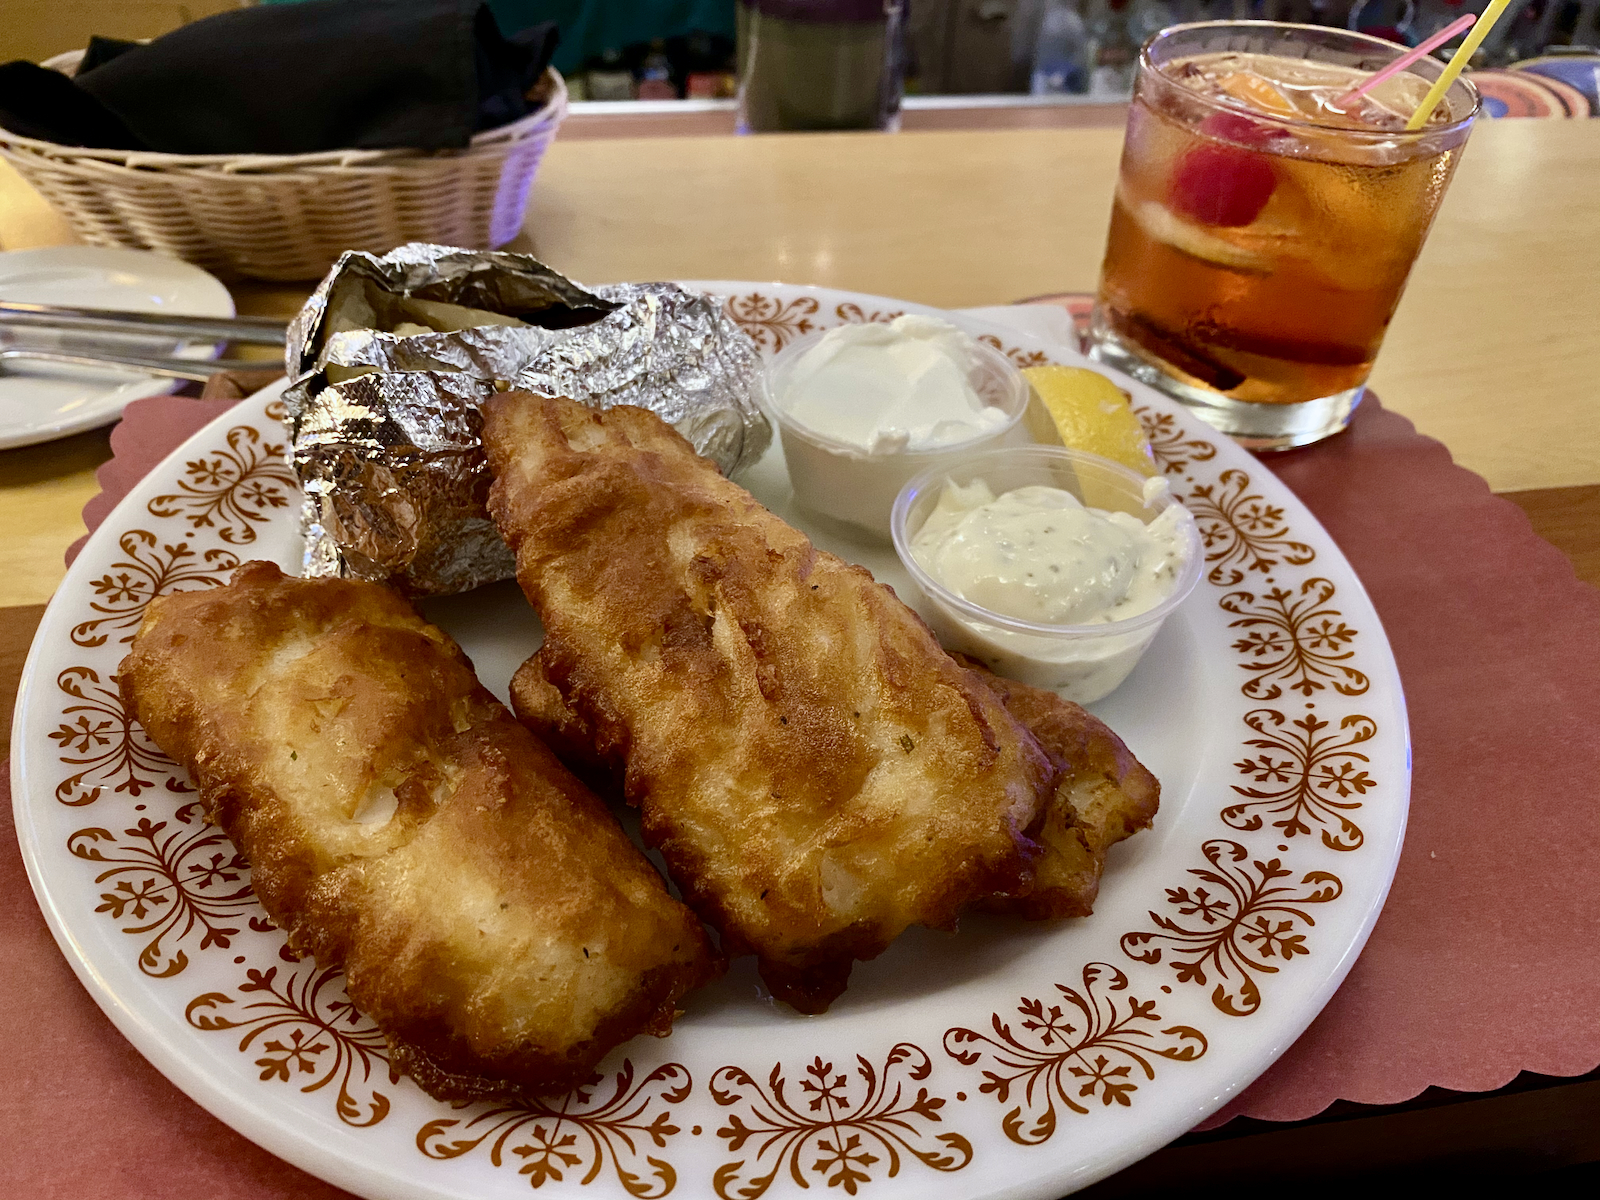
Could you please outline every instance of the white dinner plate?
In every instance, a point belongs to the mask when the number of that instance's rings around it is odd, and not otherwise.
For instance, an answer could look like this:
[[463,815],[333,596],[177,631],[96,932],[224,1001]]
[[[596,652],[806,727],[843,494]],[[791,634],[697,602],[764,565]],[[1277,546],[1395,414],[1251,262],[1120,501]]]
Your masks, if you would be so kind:
[[[16,826],[40,907],[80,979],[126,1036],[177,1085],[239,1132],[322,1178],[367,1197],[484,1198],[541,1195],[756,1198],[848,1193],[875,1198],[1055,1197],[1113,1172],[1189,1129],[1253,1080],[1300,1034],[1344,978],[1380,911],[1401,847],[1409,789],[1408,729],[1398,674],[1378,618],[1348,562],[1307,510],[1258,462],[1141,384],[1118,379],[1134,395],[1163,468],[1203,531],[1205,575],[1124,687],[1094,707],[1163,782],[1156,825],[1113,849],[1094,915],[1051,925],[973,916],[956,935],[914,929],[853,974],[848,991],[825,1016],[802,1017],[765,999],[749,959],[691,998],[669,1039],[637,1038],[611,1053],[593,1085],[536,1107],[441,1104],[388,1072],[381,1035],[346,1003],[339,974],[293,956],[250,896],[247,871],[221,834],[202,822],[189,784],[126,717],[112,678],[153,592],[214,586],[247,557],[299,568],[296,483],[284,462],[277,387],[248,399],[192,438],[140,483],[95,533],[47,610],[25,669],[12,744]],[[871,296],[769,284],[718,283],[733,316],[769,354],[810,329],[928,309]],[[497,693],[538,642],[538,622],[509,582],[429,605]],[[1024,363],[1083,361],[1067,349],[959,315],[951,318]],[[818,544],[865,565],[911,600],[911,583],[887,548],[813,529]],[[743,481],[759,498],[796,523],[782,457],[775,448]]]
[[[62,246],[0,253],[0,300],[190,316],[231,317],[236,313],[231,296],[218,279],[194,265],[153,252],[86,246]],[[112,370],[102,371],[13,361],[0,368],[0,450],[42,442],[111,423],[132,400],[172,392],[180,381]],[[76,334],[61,348],[70,349],[96,344],[142,355],[179,355],[194,358],[215,358],[219,347],[208,345],[179,348],[176,340]],[[24,342],[38,345],[39,331],[30,331]]]

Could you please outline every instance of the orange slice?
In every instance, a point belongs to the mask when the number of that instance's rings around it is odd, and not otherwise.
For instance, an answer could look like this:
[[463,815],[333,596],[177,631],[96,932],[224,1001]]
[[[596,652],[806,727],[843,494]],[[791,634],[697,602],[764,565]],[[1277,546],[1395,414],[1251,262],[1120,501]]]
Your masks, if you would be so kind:
[[1220,82],[1221,89],[1235,99],[1267,115],[1292,118],[1298,115],[1294,105],[1272,84],[1258,76],[1250,73],[1234,72],[1224,77]]

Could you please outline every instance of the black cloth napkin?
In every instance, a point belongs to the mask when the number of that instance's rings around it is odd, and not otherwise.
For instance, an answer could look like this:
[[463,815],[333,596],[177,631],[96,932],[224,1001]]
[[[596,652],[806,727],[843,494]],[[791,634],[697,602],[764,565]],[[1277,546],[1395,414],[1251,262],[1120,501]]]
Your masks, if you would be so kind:
[[554,23],[542,23],[506,38],[482,0],[314,0],[224,12],[182,27],[146,45],[94,38],[74,79],[21,60],[0,66],[0,125],[14,132],[58,144],[188,154],[294,154],[340,149],[412,148],[426,150],[464,148],[474,133],[513,122],[539,106],[525,97],[549,64],[558,37]]

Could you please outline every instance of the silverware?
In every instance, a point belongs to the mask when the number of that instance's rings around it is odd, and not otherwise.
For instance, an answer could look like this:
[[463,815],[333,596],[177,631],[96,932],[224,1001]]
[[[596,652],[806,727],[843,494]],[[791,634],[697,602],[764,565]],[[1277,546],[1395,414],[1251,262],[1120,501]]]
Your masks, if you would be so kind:
[[71,353],[38,349],[0,349],[0,368],[15,362],[38,362],[101,370],[124,368],[130,371],[155,376],[204,382],[214,374],[230,370],[257,370],[274,364],[257,361],[221,359],[187,359],[101,353]]
[[254,344],[283,345],[288,322],[269,318],[246,317],[220,318],[82,308],[0,300],[0,329],[46,328],[63,332],[94,331],[163,335],[189,340],[230,341]]

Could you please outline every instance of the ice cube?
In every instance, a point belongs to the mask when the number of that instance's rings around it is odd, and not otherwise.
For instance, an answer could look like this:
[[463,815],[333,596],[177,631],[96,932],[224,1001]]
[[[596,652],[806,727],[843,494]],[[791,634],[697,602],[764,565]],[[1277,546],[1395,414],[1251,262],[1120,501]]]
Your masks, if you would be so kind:
[[1339,99],[1369,77],[1369,73],[1348,66],[1263,54],[1226,52],[1183,59],[1170,70],[1192,88],[1221,101],[1281,120],[1307,121],[1344,127],[1391,130],[1401,128],[1428,88],[1427,80],[1404,71],[1347,106],[1338,104]]
[[[1417,75],[1404,71],[1380,84],[1362,97],[1366,104],[1362,117],[1367,124],[1384,129],[1402,129],[1426,96],[1431,83]],[[1430,116],[1429,124],[1440,123],[1448,119],[1448,105],[1439,105]]]
[[1279,187],[1250,232],[1272,241],[1282,255],[1298,258],[1304,264],[1295,268],[1322,277],[1330,287],[1349,292],[1374,292],[1405,276],[1405,266],[1414,251],[1420,221],[1415,181],[1402,175],[1339,164],[1289,161],[1281,165]]

